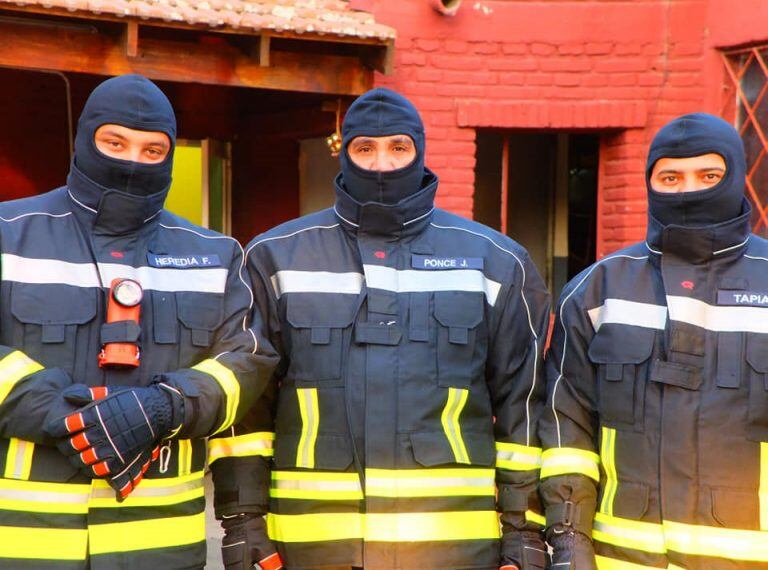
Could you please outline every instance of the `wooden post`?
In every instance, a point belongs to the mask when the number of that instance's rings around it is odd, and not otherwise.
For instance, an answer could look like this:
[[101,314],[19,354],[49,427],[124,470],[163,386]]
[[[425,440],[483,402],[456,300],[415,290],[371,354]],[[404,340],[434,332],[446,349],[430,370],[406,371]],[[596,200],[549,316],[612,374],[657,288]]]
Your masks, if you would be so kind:
[[127,22],[123,37],[126,55],[127,58],[136,58],[139,54],[138,49],[139,27],[138,22],[130,21]]

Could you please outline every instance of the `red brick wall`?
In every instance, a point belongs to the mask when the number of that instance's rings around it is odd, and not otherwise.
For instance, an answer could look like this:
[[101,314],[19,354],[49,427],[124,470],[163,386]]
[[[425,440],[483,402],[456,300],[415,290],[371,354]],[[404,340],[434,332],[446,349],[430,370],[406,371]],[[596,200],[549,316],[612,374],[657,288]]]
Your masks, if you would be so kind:
[[654,1],[554,1],[550,2],[465,0],[456,16],[444,17],[431,8],[429,0],[358,0],[357,6],[373,11],[379,21],[397,27],[396,72],[393,76],[377,76],[377,84],[393,87],[412,99],[422,112],[427,126],[428,163],[442,178],[438,204],[469,217],[472,214],[475,127],[515,129],[587,129],[602,134],[599,200],[598,256],[643,238],[645,226],[645,195],[644,168],[647,145],[658,128],[673,117],[692,111],[721,112],[724,75],[717,47],[768,36],[746,12],[765,14],[768,9],[757,0],[735,4],[724,0]]

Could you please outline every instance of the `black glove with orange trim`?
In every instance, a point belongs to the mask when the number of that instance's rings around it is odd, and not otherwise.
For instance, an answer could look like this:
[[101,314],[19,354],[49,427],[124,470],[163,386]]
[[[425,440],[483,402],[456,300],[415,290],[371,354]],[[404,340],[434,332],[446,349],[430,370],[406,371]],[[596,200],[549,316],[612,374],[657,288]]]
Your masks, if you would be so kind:
[[222,546],[222,557],[226,570],[249,570],[255,567],[261,570],[279,570],[283,568],[282,561],[267,533],[266,524],[264,517],[253,513],[247,513],[230,516],[225,516],[222,521],[222,526],[225,531]]
[[90,476],[105,478],[115,490],[118,501],[123,500],[139,482],[153,460],[158,456],[160,441],[182,426],[184,411],[184,397],[174,388],[164,384],[154,384],[147,387],[109,389],[104,387],[90,388],[81,384],[75,384],[66,388],[62,395],[65,402],[77,407],[65,414],[52,415],[45,428],[46,432],[57,441],[57,447],[71,462]]

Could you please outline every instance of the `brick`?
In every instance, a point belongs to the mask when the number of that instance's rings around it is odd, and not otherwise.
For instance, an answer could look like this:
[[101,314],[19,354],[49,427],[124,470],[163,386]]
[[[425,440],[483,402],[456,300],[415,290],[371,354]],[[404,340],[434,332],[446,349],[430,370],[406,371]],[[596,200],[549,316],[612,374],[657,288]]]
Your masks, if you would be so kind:
[[472,72],[447,70],[443,72],[443,81],[449,84],[451,83],[464,84],[492,85],[498,83],[498,77],[496,73],[492,72]]
[[617,73],[626,72],[646,72],[651,66],[645,58],[627,58],[617,59],[600,59],[595,62],[594,69],[597,72]]
[[639,86],[650,87],[661,86],[664,82],[665,76],[660,73],[642,73],[637,76],[637,82]]
[[446,40],[444,48],[447,53],[451,53],[456,54],[465,53],[469,51],[469,46],[468,42],[455,40]]
[[539,62],[539,67],[542,71],[555,72],[565,71],[566,72],[582,72],[589,71],[592,67],[592,61],[587,58],[563,57],[557,57],[553,58],[541,59]]
[[510,57],[506,58],[491,58],[487,59],[486,64],[488,69],[494,71],[532,71],[536,70],[538,66],[536,60],[531,58],[519,58]]
[[600,87],[608,85],[608,79],[609,75],[605,74],[600,74],[592,73],[584,76],[582,81],[582,85],[586,87]]
[[504,43],[502,46],[502,50],[504,54],[515,55],[523,55],[528,53],[528,46],[523,43]]
[[456,105],[451,98],[432,96],[418,96],[416,97],[412,97],[412,102],[418,107],[421,112],[432,111],[452,111]]
[[499,83],[503,85],[510,85],[521,86],[526,84],[528,77],[526,74],[510,72],[508,73],[502,71],[499,75]]
[[486,97],[488,94],[488,87],[481,85],[473,85],[469,84],[465,85],[447,85],[441,84],[436,87],[435,93],[442,96],[459,97],[482,98]]
[[574,43],[572,44],[562,44],[557,47],[559,53],[563,55],[579,55],[584,53],[584,44],[578,44]]
[[643,53],[644,46],[638,42],[632,42],[630,43],[618,43],[615,45],[614,52],[617,55],[638,55]]
[[609,42],[590,42],[585,45],[585,52],[590,55],[603,55],[611,53],[613,49],[613,44]]
[[478,69],[481,65],[477,57],[469,56],[437,54],[431,54],[429,58],[430,63],[436,68],[450,70],[460,70],[473,71]]
[[672,86],[683,87],[687,86],[702,85],[703,83],[701,74],[695,73],[677,72],[669,74],[668,84]]
[[431,52],[440,49],[441,45],[441,40],[420,38],[415,40],[415,44],[417,48],[423,51]]
[[500,47],[498,43],[494,42],[473,42],[472,44],[474,53],[485,55],[491,55],[499,53]]
[[579,74],[564,73],[560,73],[555,75],[554,84],[561,87],[576,86],[580,84],[581,78]]
[[532,54],[542,56],[546,56],[554,54],[557,50],[556,46],[549,44],[536,42],[530,45],[530,50]]
[[419,69],[416,73],[416,78],[418,81],[433,82],[441,81],[443,78],[443,72],[439,70],[430,68],[425,68],[423,69]]
[[427,60],[426,54],[415,51],[396,51],[396,62],[400,65],[415,65],[422,66],[426,64]]
[[680,42],[672,44],[672,48],[671,53],[673,56],[684,55],[700,55],[703,51],[703,41],[701,42]]
[[[534,74],[526,74],[525,76],[527,85],[536,86],[551,86],[554,82],[554,76],[551,74],[536,73]],[[590,75],[586,77],[592,77]]]

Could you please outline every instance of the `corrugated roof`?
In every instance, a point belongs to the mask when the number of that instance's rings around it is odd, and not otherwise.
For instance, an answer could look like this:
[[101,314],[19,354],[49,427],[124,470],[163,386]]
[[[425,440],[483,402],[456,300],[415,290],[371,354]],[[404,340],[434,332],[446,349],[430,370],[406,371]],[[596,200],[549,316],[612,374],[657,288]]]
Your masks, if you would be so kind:
[[352,10],[346,0],[83,0],[0,0],[0,6],[40,7],[54,11],[66,10],[70,12],[136,18],[151,21],[252,31],[256,34],[261,31],[303,33],[359,38],[371,38],[385,41],[395,38],[395,29],[376,23],[371,13]]

